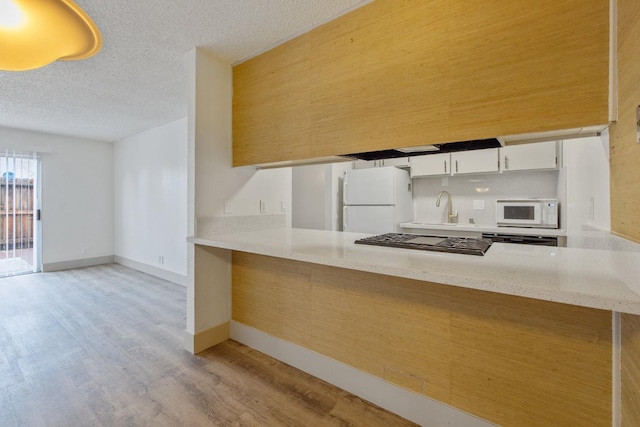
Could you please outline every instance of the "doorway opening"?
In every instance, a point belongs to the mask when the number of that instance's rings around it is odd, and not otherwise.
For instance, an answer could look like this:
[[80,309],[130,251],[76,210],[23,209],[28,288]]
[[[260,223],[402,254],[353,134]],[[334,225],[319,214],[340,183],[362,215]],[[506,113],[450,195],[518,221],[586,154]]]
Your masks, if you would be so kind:
[[21,153],[13,151],[0,152],[0,277],[36,272],[40,270],[39,261],[39,230],[38,226],[39,212],[39,162],[36,153]]

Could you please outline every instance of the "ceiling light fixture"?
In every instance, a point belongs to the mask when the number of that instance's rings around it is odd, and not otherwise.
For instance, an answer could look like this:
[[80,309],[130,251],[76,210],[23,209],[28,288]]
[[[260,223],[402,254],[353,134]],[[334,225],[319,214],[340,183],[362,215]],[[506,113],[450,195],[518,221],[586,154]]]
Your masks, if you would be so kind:
[[13,71],[29,70],[41,67],[57,60],[76,60],[88,58],[96,54],[102,46],[102,40],[98,28],[88,15],[71,0],[0,0],[0,70]]

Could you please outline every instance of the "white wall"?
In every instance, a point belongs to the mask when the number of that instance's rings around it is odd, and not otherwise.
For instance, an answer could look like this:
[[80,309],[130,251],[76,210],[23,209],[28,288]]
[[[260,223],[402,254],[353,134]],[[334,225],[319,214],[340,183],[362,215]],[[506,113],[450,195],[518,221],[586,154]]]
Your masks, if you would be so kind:
[[[232,167],[231,117],[232,113],[232,68],[230,64],[198,49],[192,49],[185,58],[188,75],[188,229],[190,234],[195,233],[196,218],[226,217],[260,215],[260,200],[266,201],[268,214],[281,214],[281,203],[285,206],[286,225],[291,226],[291,168],[259,170],[253,167]],[[219,263],[227,268],[216,268],[214,277],[206,283],[195,283],[194,246],[190,244],[188,251],[187,334],[192,335],[230,320],[230,263],[222,256]]]
[[33,150],[45,152],[42,156],[42,260],[45,270],[55,268],[54,264],[73,266],[75,261],[104,257],[112,257],[114,252],[113,225],[113,145],[109,143],[35,132],[4,128],[0,128],[0,149]]
[[593,226],[605,230],[610,230],[609,146],[608,133],[604,133],[602,138],[596,137],[565,140],[563,144],[563,156],[566,173],[567,191],[567,218],[568,230],[570,234],[582,231],[583,226]]
[[326,225],[327,201],[325,197],[326,181],[326,176],[328,165],[321,165],[296,166],[292,168],[292,228],[299,228],[324,230]]
[[[558,170],[551,171],[517,172],[498,174],[460,175],[447,177],[447,186],[443,185],[442,177],[413,178],[414,221],[418,222],[435,223],[447,222],[447,200],[445,196],[441,201],[440,207],[436,207],[436,200],[439,192],[445,190],[451,194],[453,210],[458,210],[458,223],[469,223],[469,219],[473,218],[476,224],[495,226],[496,220],[495,205],[498,198],[558,198]],[[484,201],[484,210],[474,209],[474,200]]]
[[117,142],[114,146],[114,180],[115,202],[114,216],[115,230],[115,256],[172,272],[187,277],[187,122],[185,118],[151,129]]
[[230,216],[260,215],[260,200],[265,200],[268,214],[282,213],[280,202],[284,202],[288,225],[291,226],[291,168],[258,170],[254,167],[232,167],[231,109],[232,93],[232,70],[230,65],[195,48],[189,55],[194,56],[188,65],[193,68],[197,62],[196,68],[191,71],[193,80],[190,84],[189,141],[193,148],[193,205],[195,218]]

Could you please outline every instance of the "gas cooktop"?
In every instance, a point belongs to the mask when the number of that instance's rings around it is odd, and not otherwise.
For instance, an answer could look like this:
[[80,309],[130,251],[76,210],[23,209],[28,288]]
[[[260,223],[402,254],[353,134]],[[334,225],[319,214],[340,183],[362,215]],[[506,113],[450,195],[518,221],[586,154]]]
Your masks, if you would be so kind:
[[442,237],[411,234],[395,233],[388,233],[361,239],[355,241],[356,244],[360,244],[391,247],[432,251],[465,254],[483,256],[492,244],[491,240],[474,238],[456,237]]

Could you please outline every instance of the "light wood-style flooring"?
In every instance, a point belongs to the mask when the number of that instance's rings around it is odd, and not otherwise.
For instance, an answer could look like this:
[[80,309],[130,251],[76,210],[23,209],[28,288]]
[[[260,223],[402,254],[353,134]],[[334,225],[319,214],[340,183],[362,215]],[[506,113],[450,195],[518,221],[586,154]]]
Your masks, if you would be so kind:
[[236,342],[229,341],[196,356],[184,351],[182,341],[186,309],[186,288],[119,265],[112,265],[0,279],[0,426],[211,426],[400,426],[413,424],[311,376]]

